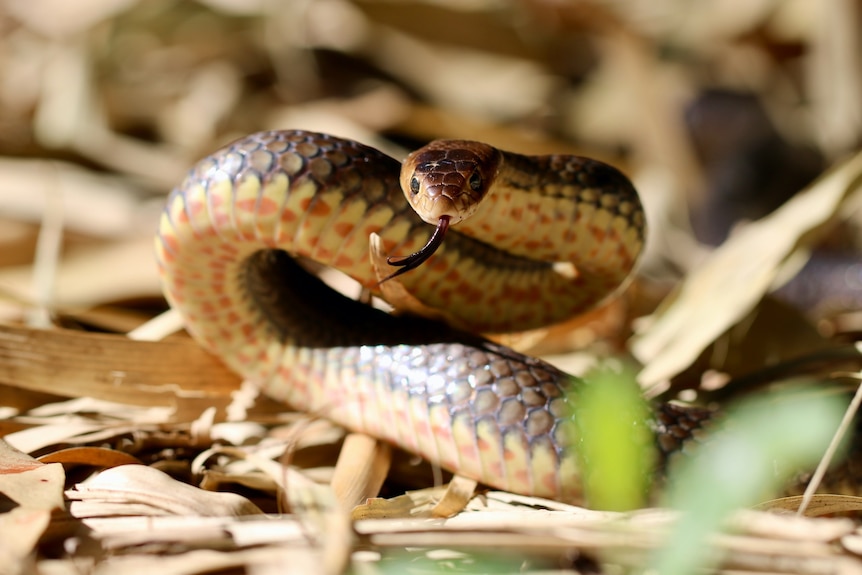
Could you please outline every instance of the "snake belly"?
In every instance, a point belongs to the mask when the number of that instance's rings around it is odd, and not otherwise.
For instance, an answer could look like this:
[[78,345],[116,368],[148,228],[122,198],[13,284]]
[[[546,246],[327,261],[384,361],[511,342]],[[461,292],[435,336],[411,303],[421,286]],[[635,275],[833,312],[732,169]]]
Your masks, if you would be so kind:
[[573,502],[582,500],[577,460],[572,448],[574,429],[570,407],[571,377],[546,363],[492,343],[472,333],[527,329],[556,322],[592,307],[625,281],[641,249],[644,231],[642,207],[628,179],[607,165],[574,156],[523,156],[505,152],[489,198],[473,217],[451,230],[439,250],[418,269],[399,277],[408,291],[424,303],[458,318],[462,331],[422,318],[394,316],[349,299],[329,288],[296,261],[303,257],[341,270],[375,293],[379,291],[369,255],[369,234],[379,234],[386,254],[408,254],[424,246],[433,230],[410,209],[399,186],[401,163],[376,150],[352,141],[305,131],[270,131],[247,136],[199,162],[168,198],[155,242],[164,291],[169,303],[182,314],[190,334],[240,375],[258,384],[264,393],[299,410],[322,415],[343,426],[395,444],[449,470],[503,490]]

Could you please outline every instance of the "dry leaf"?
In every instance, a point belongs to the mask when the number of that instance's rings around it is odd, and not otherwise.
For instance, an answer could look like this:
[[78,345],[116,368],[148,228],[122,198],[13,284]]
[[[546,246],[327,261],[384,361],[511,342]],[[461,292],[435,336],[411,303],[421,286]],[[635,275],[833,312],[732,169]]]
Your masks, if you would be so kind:
[[389,471],[391,462],[391,447],[367,435],[351,433],[345,439],[335,469],[331,484],[334,494],[344,508],[349,509],[378,494]]
[[38,459],[41,463],[60,463],[67,467],[72,464],[91,466],[101,468],[107,468],[130,464],[142,464],[137,458],[118,450],[96,447],[76,447],[63,449],[46,454]]
[[241,521],[226,517],[173,516],[123,517],[88,520],[88,524],[104,548],[116,552],[132,552],[135,547],[162,548],[167,552],[181,545],[188,549],[197,548],[208,548],[247,547],[271,544],[283,546],[297,545],[307,541],[308,534],[299,520],[292,516],[246,518]]
[[364,504],[356,506],[352,512],[352,520],[357,521],[367,519],[385,519],[430,517],[433,509],[446,492],[448,486],[443,486],[408,492],[403,495],[387,499],[379,498],[368,499]]
[[41,509],[25,507],[17,507],[8,512],[0,514],[0,569],[0,573],[9,574],[25,573],[32,572],[32,566],[26,562],[33,552],[36,545],[48,526],[51,519],[51,511],[46,508]]
[[[164,473],[148,466],[136,465],[126,465],[106,470],[79,484],[66,494],[73,502],[70,507],[72,514],[80,518],[102,516],[98,504],[106,503],[107,516],[114,514],[111,504],[124,503],[137,505],[139,514],[164,515],[235,516],[262,514],[260,510],[244,497],[231,493],[216,493],[202,490],[176,480]],[[87,502],[92,504],[86,507],[75,502]],[[86,508],[86,515],[80,514]]]
[[[157,271],[153,258],[152,239],[148,237],[108,244],[82,247],[67,254],[53,274],[50,305],[58,308],[85,307],[110,301],[149,296],[159,293],[159,287]],[[4,291],[16,295],[20,301],[33,301],[33,269],[29,266],[20,266],[0,270],[0,284]]]
[[4,440],[0,439],[0,492],[24,508],[41,510],[64,509],[64,503],[62,499],[65,479],[65,474],[61,464],[44,464],[15,449]]
[[439,518],[446,518],[454,516],[461,512],[466,506],[472,498],[477,487],[477,483],[475,480],[456,475],[451,480],[443,496],[437,504],[431,509],[431,516]]
[[841,544],[849,551],[857,555],[858,556],[862,556],[862,535],[855,534],[843,536],[841,540]]
[[252,574],[262,574],[275,573],[287,575],[303,575],[311,573],[329,574],[323,567],[326,556],[319,550],[308,547],[297,548],[274,546],[266,546],[259,548],[221,551],[208,549],[192,550],[178,554],[163,554],[147,553],[145,549],[138,554],[106,557],[93,571],[93,575],[113,575],[120,573],[127,575],[150,575],[153,573],[184,574],[195,574],[242,571]]
[[[806,517],[815,517],[837,513],[862,510],[862,497],[850,495],[828,494],[814,494],[805,512]],[[796,512],[803,500],[803,496],[790,496],[768,501],[755,507],[760,510],[778,510]]]
[[783,513],[764,513],[759,511],[778,511],[783,509],[792,510],[789,506],[793,502],[787,501],[787,508],[782,504],[772,505],[783,500],[776,500],[757,506],[758,511],[741,510],[734,514],[730,522],[730,529],[768,538],[778,538],[790,540],[813,540],[825,542],[834,541],[854,531],[855,527],[854,521],[848,518],[826,519],[816,519],[814,515],[802,517],[788,515]]
[[325,534],[323,573],[339,573],[346,564],[353,535],[348,515],[330,487],[317,484],[292,467],[286,466],[255,453],[246,452],[237,448],[226,447],[218,450],[214,449],[210,450],[208,455],[222,454],[232,456],[252,464],[271,479],[279,488],[279,501],[284,503],[284,507],[302,516],[307,528],[317,534]]
[[[150,244],[164,194],[182,178],[191,163],[227,141],[261,128],[311,128],[358,139],[400,157],[425,139],[472,138],[524,153],[577,153],[602,159],[634,173],[654,233],[685,220],[684,205],[705,190],[682,122],[686,107],[708,87],[755,93],[786,138],[834,157],[859,142],[859,6],[850,0],[836,2],[716,0],[683,5],[677,1],[590,0],[586,2],[469,0],[338,0],[273,3],[232,0],[157,4],[120,0],[41,1],[13,0],[3,12],[0,87],[0,219],[0,316],[18,320],[35,300],[62,314],[70,304],[117,305],[122,314],[72,310],[85,325],[126,332],[151,313],[159,284]],[[216,518],[166,515],[149,498],[172,497],[178,483],[166,480],[166,492],[112,492],[116,500],[73,501],[89,532],[81,536],[81,522],[67,514],[19,509],[0,516],[0,570],[27,573],[311,573],[494,570],[465,547],[475,544],[494,559],[518,555],[504,572],[639,572],[677,515],[658,509],[625,515],[599,513],[546,500],[491,491],[472,497],[460,514],[445,520],[429,518],[446,491],[437,488],[356,508],[353,515],[399,517],[356,522],[359,539],[328,485],[344,432],[330,426],[320,434],[279,407],[247,392],[230,416],[252,426],[220,432],[216,422],[235,387],[198,364],[186,388],[187,360],[202,353],[185,340],[159,347],[109,343],[99,361],[88,355],[102,344],[83,333],[16,344],[0,333],[0,430],[15,447],[68,463],[118,464],[125,446],[142,458],[224,490],[253,489],[268,510],[282,502],[291,515]],[[739,535],[714,540],[726,557],[722,573],[860,573],[859,535],[848,533],[846,519],[800,520],[758,512],[737,522]],[[627,333],[629,317],[617,309],[610,332],[597,323],[548,331],[555,354],[610,333]],[[750,361],[776,352],[754,329],[746,339],[725,331],[726,363],[711,367],[746,370]],[[660,271],[650,256],[686,264],[684,223],[671,239],[651,244],[642,271]],[[58,268],[45,257],[34,281],[37,221],[57,237]],[[426,466],[392,467],[392,485],[436,482]],[[713,340],[698,333],[702,319],[689,307],[678,339]],[[776,321],[756,308],[768,328],[799,335],[796,325]],[[146,381],[115,377],[127,364],[150,375]],[[700,304],[719,312],[746,306],[709,298]],[[630,293],[633,311],[650,310],[650,299]],[[737,149],[746,169],[758,159],[746,149]],[[659,346],[678,350],[679,341],[668,336]],[[117,400],[113,406],[85,399],[90,395]],[[136,353],[163,371],[149,371]],[[82,399],[61,403],[57,392]],[[631,164],[620,166],[620,149]]]
[[785,265],[800,265],[790,257],[797,251],[806,249],[817,231],[839,213],[843,202],[850,203],[857,201],[850,197],[857,190],[862,174],[862,154],[857,154],[773,213],[757,222],[742,227],[700,267],[688,276],[667,305],[638,332],[631,349],[645,367],[638,377],[642,384],[648,386],[674,376],[691,364],[706,347],[752,309],[769,289],[778,287],[775,281],[783,275]]
[[169,342],[153,342],[133,341],[121,336],[64,330],[38,330],[0,324],[0,382],[37,391],[92,397],[137,405],[151,405],[174,406],[183,416],[199,413],[214,405],[224,408],[230,401],[230,393],[237,388],[240,379],[192,340],[177,340]]

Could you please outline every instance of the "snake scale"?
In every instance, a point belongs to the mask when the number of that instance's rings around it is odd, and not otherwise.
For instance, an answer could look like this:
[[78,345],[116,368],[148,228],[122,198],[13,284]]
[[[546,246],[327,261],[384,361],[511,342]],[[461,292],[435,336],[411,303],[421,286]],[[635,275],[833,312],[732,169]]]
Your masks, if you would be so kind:
[[[569,155],[523,156],[473,142],[437,141],[410,155],[403,164],[373,148],[348,140],[306,131],[270,131],[244,137],[199,162],[169,197],[156,238],[156,250],[166,298],[181,313],[192,336],[242,376],[259,384],[266,394],[297,409],[323,415],[340,424],[397,445],[447,469],[497,488],[566,501],[582,500],[569,396],[572,378],[550,365],[488,341],[475,333],[529,329],[557,322],[589,309],[625,282],[642,249],[645,227],[642,207],[632,183],[615,168],[594,160]],[[343,271],[373,293],[379,293],[379,280],[369,260],[369,235],[379,234],[384,251],[394,257],[424,250],[425,261],[398,279],[422,303],[458,319],[459,329],[417,317],[391,315],[340,295],[307,271],[296,258],[309,259]],[[407,197],[466,191],[468,204],[450,198],[448,207],[470,217],[440,216],[431,205],[427,221],[453,224],[435,251],[424,248],[436,231],[410,207]],[[670,450],[699,423],[698,418],[666,405],[656,417],[661,445]]]

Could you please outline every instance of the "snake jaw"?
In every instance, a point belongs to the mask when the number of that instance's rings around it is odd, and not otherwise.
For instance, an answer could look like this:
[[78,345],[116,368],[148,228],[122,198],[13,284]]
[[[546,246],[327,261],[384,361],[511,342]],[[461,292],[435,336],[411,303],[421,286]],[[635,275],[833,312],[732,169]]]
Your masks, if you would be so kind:
[[434,231],[426,244],[418,251],[408,256],[402,257],[391,257],[387,258],[387,262],[390,266],[401,268],[379,282],[378,285],[403,274],[418,267],[433,255],[442,243],[446,232],[450,223],[450,216],[444,215],[439,218]]
[[440,220],[443,218],[449,219],[449,224],[454,225],[469,217],[475,210],[474,206],[469,205],[465,207],[463,201],[459,203],[454,199],[448,196],[440,195],[435,196],[427,195],[422,195],[417,201],[414,209],[421,219],[427,223],[433,225],[439,225]]

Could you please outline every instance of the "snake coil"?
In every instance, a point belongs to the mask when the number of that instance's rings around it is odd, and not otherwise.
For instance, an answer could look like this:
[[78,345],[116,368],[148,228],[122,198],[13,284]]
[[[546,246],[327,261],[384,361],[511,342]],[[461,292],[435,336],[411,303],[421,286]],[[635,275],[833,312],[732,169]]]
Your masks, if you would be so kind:
[[[489,342],[474,333],[528,329],[557,322],[592,307],[625,282],[643,245],[644,213],[634,188],[622,174],[606,164],[575,156],[522,156],[473,142],[438,141],[410,155],[404,164],[357,142],[305,131],[277,131],[254,134],[233,143],[199,162],[169,197],[155,242],[166,298],[181,312],[192,335],[242,376],[258,383],[265,393],[298,409],[322,414],[340,424],[396,444],[450,470],[502,489],[574,502],[582,498],[577,461],[571,450],[574,434],[568,395],[573,380],[553,366]],[[398,278],[409,292],[431,308],[444,309],[468,330],[459,330],[422,318],[393,316],[365,306],[332,291],[296,261],[303,257],[341,270],[374,292],[379,282],[369,260],[369,235],[377,233],[387,254],[420,253],[434,231],[410,206],[401,184],[410,198],[426,192],[447,198],[442,209],[431,200],[427,221],[439,222],[443,209],[458,209],[445,239],[417,269]],[[665,432],[689,417],[669,410],[657,420]]]

